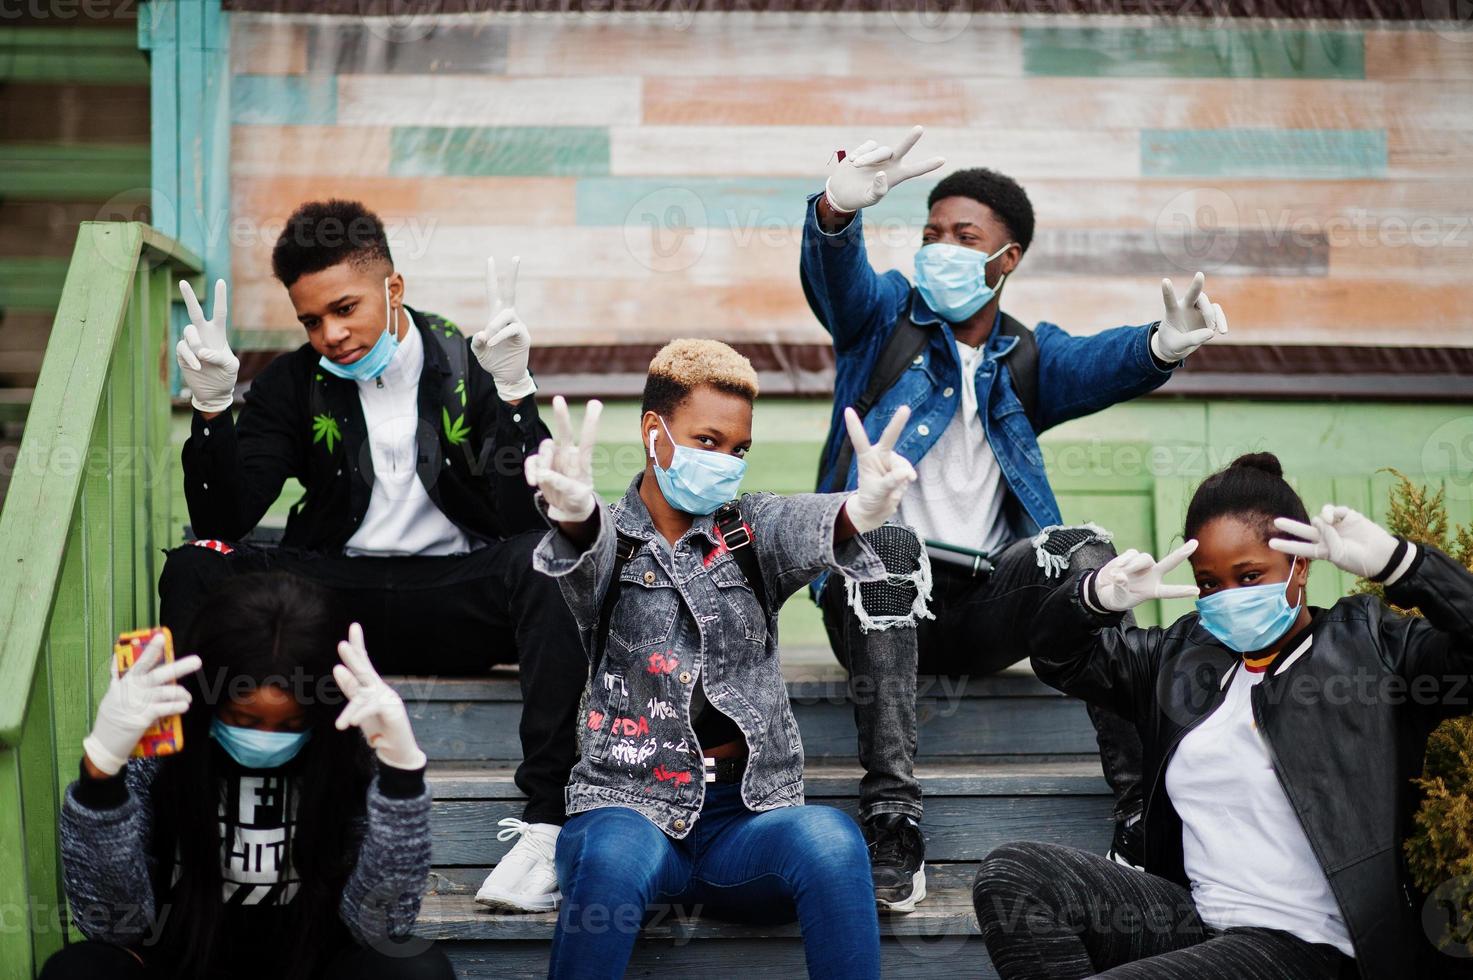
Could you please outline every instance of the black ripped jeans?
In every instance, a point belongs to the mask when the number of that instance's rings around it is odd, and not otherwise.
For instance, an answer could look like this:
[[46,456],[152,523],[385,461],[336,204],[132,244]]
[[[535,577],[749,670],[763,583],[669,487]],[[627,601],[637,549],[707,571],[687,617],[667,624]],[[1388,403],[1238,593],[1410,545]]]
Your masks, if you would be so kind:
[[[1073,570],[1100,567],[1116,554],[1112,545],[1098,540],[1082,545],[1068,557],[1068,572],[1046,575],[1028,538],[1014,541],[996,558],[994,572],[984,581],[960,576],[933,562],[933,586],[930,609],[936,618],[919,620],[917,624],[864,633],[847,599],[844,580],[836,574],[827,580],[820,601],[833,652],[848,672],[851,697],[854,701],[862,776],[860,811],[862,819],[886,812],[905,813],[919,820],[922,814],[921,787],[913,774],[917,743],[916,674],[987,675],[1028,657],[1027,629],[1041,601]],[[1117,820],[1139,813],[1142,806],[1142,751],[1139,735],[1131,722],[1103,709],[1087,706],[1095,728],[1105,775],[1115,795]],[[1125,623],[1133,626],[1133,618],[1127,613]]]
[[353,620],[362,625],[370,658],[381,674],[480,675],[496,664],[518,664],[523,703],[519,732],[524,757],[515,774],[516,785],[530,798],[522,818],[528,822],[562,824],[566,821],[564,792],[576,755],[575,715],[588,675],[588,660],[574,622],[556,581],[533,570],[530,556],[543,535],[530,531],[465,554],[445,556],[353,557],[315,553],[298,549],[237,545],[227,554],[193,543],[169,550],[159,585],[162,620],[181,642],[208,592],[236,575],[279,570],[313,580],[333,592],[344,625]]

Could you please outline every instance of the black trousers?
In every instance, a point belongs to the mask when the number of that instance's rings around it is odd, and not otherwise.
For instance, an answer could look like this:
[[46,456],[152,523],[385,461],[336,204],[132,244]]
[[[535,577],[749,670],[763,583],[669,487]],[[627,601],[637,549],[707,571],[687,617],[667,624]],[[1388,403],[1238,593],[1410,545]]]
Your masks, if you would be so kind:
[[[175,975],[173,969],[153,963],[145,964],[136,954],[126,948],[99,941],[85,941],[69,945],[48,959],[39,974],[39,980],[161,980]],[[332,959],[321,976],[323,980],[454,980],[455,972],[445,954],[433,945],[403,956],[354,945],[343,949]],[[242,963],[236,977],[259,976],[248,963]]]
[[344,620],[362,624],[369,656],[381,674],[476,676],[499,664],[518,664],[523,703],[519,732],[524,757],[515,774],[516,785],[530,798],[522,818],[531,823],[565,823],[564,789],[576,757],[575,714],[587,678],[588,662],[575,624],[555,581],[533,570],[530,556],[543,535],[531,531],[459,556],[351,557],[239,544],[227,554],[193,543],[169,550],[159,584],[162,623],[183,638],[208,593],[240,574],[280,570],[318,582],[333,592]]
[[1331,945],[1313,944],[1281,930],[1251,927],[1212,931],[1202,921],[1188,889],[1169,880],[1116,864],[1101,856],[1060,845],[1021,842],[994,849],[980,866],[973,888],[974,907],[988,953],[1002,980],[1071,980],[1090,976],[1115,980],[1350,980],[1359,976],[1353,960]]
[[[860,811],[863,818],[886,812],[904,813],[918,819],[922,816],[921,791],[913,772],[917,744],[916,715],[916,674],[985,675],[1002,669],[1028,656],[1028,630],[1039,604],[1071,571],[1102,566],[1116,553],[1108,543],[1097,539],[1078,547],[1067,558],[1069,571],[1049,574],[1039,564],[1030,539],[1019,539],[1000,552],[991,576],[983,581],[953,573],[933,562],[933,588],[930,609],[936,618],[918,620],[916,625],[864,632],[847,599],[843,578],[830,575],[821,597],[823,617],[835,655],[848,672],[857,726],[862,777]],[[1091,706],[1087,710],[1095,728],[1105,776],[1115,793],[1117,820],[1132,816],[1142,810],[1142,749],[1135,725],[1109,711]]]

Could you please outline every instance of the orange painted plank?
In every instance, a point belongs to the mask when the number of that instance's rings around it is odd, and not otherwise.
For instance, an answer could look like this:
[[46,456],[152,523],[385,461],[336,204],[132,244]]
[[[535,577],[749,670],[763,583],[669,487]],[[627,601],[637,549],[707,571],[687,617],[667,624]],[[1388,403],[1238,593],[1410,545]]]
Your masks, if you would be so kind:
[[886,78],[935,78],[938,65],[965,65],[968,75],[1019,78],[1022,72],[1021,38],[1015,26],[963,12],[958,19],[946,13],[932,25],[921,8],[900,4],[889,10],[864,13],[692,12],[687,8],[668,17],[635,18],[616,14],[600,18],[597,13],[512,22],[510,30],[507,69],[509,75],[600,75],[626,73],[635,65],[642,76],[838,76]]
[[805,73],[820,75],[851,75],[850,49],[829,21],[796,15],[764,14],[761,19],[716,13],[657,18],[600,17],[595,14],[513,21],[509,29],[507,75],[613,75],[637,70],[643,76],[791,75],[797,62]]
[[949,79],[839,78],[809,77],[758,78],[756,77],[651,77],[644,81],[643,122],[652,125],[884,125],[907,127],[921,121],[928,125],[965,125],[967,118],[964,83]]
[[231,179],[241,176],[268,175],[378,176],[387,173],[390,159],[390,129],[385,127],[287,126],[251,125],[233,127],[231,138]]
[[1466,80],[1473,79],[1473,32],[1452,22],[1436,29],[1370,30],[1364,33],[1365,70],[1367,79],[1401,79]]
[[1088,129],[1139,128],[1206,129],[1253,127],[1316,129],[1430,128],[1438,126],[1473,127],[1473,114],[1466,109],[1466,94],[1432,81],[1362,82],[1310,79],[1124,78],[1077,79],[1033,76],[1004,86],[991,79],[960,78],[966,93],[967,121],[972,125],[1006,128]]
[[[1398,220],[1345,229],[1345,233],[1332,236],[1332,241],[1343,238],[1343,244],[1332,244],[1329,253],[1329,270],[1332,277],[1351,278],[1404,279],[1413,282],[1464,281],[1469,278],[1470,263],[1473,259],[1473,228],[1469,214],[1449,214],[1439,218],[1427,217],[1408,222]],[[1398,283],[1397,289],[1408,288],[1409,282]]]
[[[639,282],[572,278],[519,278],[517,305],[537,344],[616,343],[658,342],[676,336],[757,336],[817,342],[825,336],[810,314],[796,283],[754,282],[726,286],[700,285],[669,275]],[[408,304],[447,316],[466,330],[474,330],[487,318],[484,277],[414,278],[405,290]],[[232,295],[232,317],[238,329],[290,329],[295,321],[284,291],[273,281],[241,278]]]
[[467,75],[392,75],[346,74],[337,77],[337,118],[340,125],[463,126],[530,126],[635,124],[640,120],[640,78],[627,71],[608,77],[577,77],[513,78]]
[[575,180],[566,178],[440,177],[324,177],[305,175],[237,176],[232,183],[233,210],[238,214],[262,221],[283,220],[299,202],[331,196],[360,200],[386,220],[416,218],[429,222],[450,224],[491,223],[510,225],[571,224],[575,221]]
[[[1222,306],[1230,322],[1229,340],[1244,343],[1386,344],[1392,337],[1412,344],[1473,346],[1473,285],[1463,282],[1414,284],[1395,280],[1351,279],[1238,278],[1209,276],[1206,289],[1211,299]],[[1089,333],[1120,323],[1147,323],[1160,317],[1159,278],[1142,278],[1138,280],[1048,277],[1027,279],[1020,270],[1017,278],[1008,282],[1005,304],[1016,317],[1030,324],[1037,319],[1051,319],[1072,332]],[[1191,273],[1183,271],[1172,280],[1187,281]]]
[[[811,316],[795,279],[756,279],[729,285],[702,283],[682,275],[664,275],[638,281],[527,277],[518,283],[518,305],[538,344],[655,342],[686,335],[821,343],[825,336]],[[1208,294],[1226,310],[1231,326],[1229,341],[1247,343],[1385,344],[1389,336],[1424,345],[1473,346],[1473,284],[1459,282],[1432,283],[1366,279],[1235,279],[1208,276]],[[1159,317],[1159,278],[1027,277],[1021,273],[1006,286],[1005,306],[1027,324],[1044,318],[1082,335],[1125,323],[1145,324]],[[449,277],[416,277],[409,287],[409,303],[446,315],[470,330],[486,316],[483,281],[479,276]],[[290,328],[293,321],[284,291],[272,281],[242,278],[236,285],[232,306],[238,328]]]
[[1406,221],[1459,213],[1459,202],[1473,201],[1473,173],[1460,180],[1364,181],[1275,181],[1182,179],[1155,181],[1115,180],[1111,181],[1039,180],[1018,174],[1032,201],[1040,228],[1051,224],[1078,227],[1179,227],[1184,223],[1291,230],[1299,228],[1309,232],[1354,227],[1392,217]]
[[[1387,135],[1387,176],[1391,179],[1412,180],[1430,178],[1464,178],[1473,173],[1473,129],[1452,130],[1430,129],[1412,133],[1394,130]],[[1466,207],[1469,202],[1465,197],[1462,203]]]

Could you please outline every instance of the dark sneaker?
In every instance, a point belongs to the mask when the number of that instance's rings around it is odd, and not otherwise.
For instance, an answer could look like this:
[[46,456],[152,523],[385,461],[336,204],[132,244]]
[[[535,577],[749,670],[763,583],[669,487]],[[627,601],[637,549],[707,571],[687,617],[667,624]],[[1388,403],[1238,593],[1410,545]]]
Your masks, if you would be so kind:
[[1117,822],[1111,846],[1106,856],[1110,860],[1118,864],[1144,871],[1144,842],[1143,823],[1140,814],[1122,821]]
[[924,841],[917,821],[906,815],[894,813],[881,813],[865,822],[863,828],[869,851],[877,905],[879,912],[910,913],[926,895],[924,868]]

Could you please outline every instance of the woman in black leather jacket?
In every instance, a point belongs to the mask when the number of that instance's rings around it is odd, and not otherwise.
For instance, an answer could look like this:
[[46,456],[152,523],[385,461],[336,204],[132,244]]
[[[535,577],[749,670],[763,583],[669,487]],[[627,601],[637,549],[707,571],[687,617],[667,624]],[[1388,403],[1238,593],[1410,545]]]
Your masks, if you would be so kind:
[[[1473,666],[1473,574],[1437,549],[1397,538],[1351,509],[1328,504],[1311,519],[1271,454],[1249,454],[1203,482],[1188,508],[1184,545],[1160,562],[1133,550],[1064,582],[1039,610],[1031,631],[1033,668],[1049,685],[1132,718],[1142,734],[1147,785],[1144,871],[1058,845],[1018,843],[996,849],[978,871],[973,898],[988,951],[1003,979],[1091,977],[1255,980],[1259,978],[1403,978],[1428,975],[1418,953],[1430,948],[1407,894],[1400,851],[1428,733],[1444,718],[1469,712],[1469,673]],[[1348,595],[1326,610],[1308,606],[1303,597],[1311,558],[1385,585],[1388,602],[1424,615],[1404,616],[1372,595]],[[1120,614],[1145,600],[1197,596],[1198,611],[1164,628],[1121,628]],[[1196,586],[1165,585],[1162,577],[1189,557]]]

